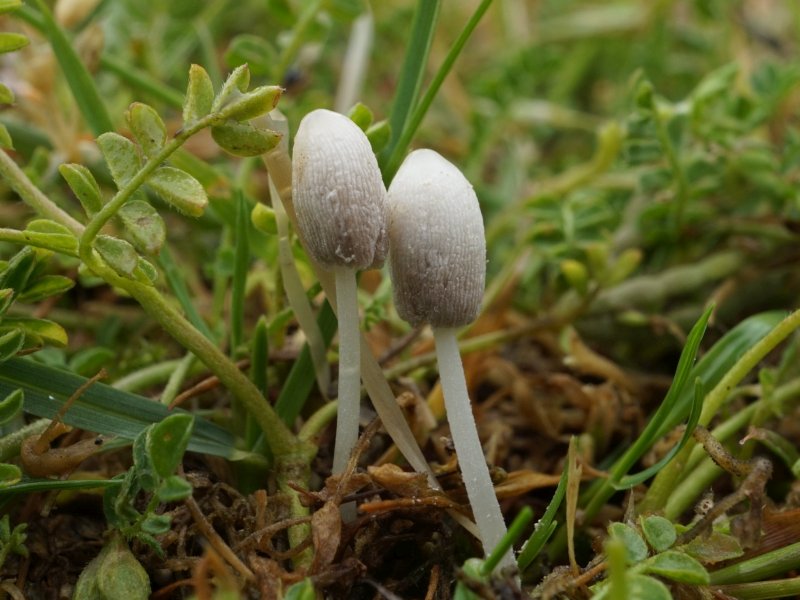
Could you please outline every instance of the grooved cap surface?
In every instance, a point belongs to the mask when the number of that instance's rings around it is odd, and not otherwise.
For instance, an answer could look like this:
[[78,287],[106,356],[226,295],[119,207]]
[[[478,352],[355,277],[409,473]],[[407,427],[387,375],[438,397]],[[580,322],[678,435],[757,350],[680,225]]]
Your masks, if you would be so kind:
[[390,265],[396,307],[400,317],[414,325],[428,323],[435,327],[456,327],[466,325],[475,319],[479,311],[485,285],[486,247],[483,222],[477,197],[470,183],[454,165],[432,150],[415,150],[407,157],[390,185],[387,197]]
[[383,263],[386,253],[386,192],[375,156],[366,135],[347,117],[331,111],[320,109],[311,112],[301,121],[294,143],[292,162],[293,199],[299,225],[308,250],[316,261],[328,268],[339,265],[360,269],[378,267]]

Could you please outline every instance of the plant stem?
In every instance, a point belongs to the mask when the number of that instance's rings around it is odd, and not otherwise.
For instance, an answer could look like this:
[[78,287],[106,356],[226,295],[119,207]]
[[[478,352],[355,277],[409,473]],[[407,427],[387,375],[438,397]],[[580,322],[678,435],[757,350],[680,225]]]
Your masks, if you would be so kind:
[[771,581],[762,581],[751,583],[720,586],[720,591],[729,597],[733,597],[742,600],[772,600],[777,598],[796,597],[800,596],[800,577]]
[[338,413],[333,463],[333,474],[339,474],[343,472],[347,464],[358,437],[360,398],[360,338],[356,275],[354,269],[338,265],[334,270],[338,303],[339,335],[339,354]]
[[726,584],[750,582],[768,578],[800,566],[800,542],[798,542],[744,561],[739,562],[710,573],[710,582],[712,586]]
[[76,235],[80,235],[83,231],[83,225],[73,218],[44,195],[29,179],[9,155],[5,151],[0,151],[0,175],[21,198],[27,204],[43,217],[51,219],[65,226]]
[[[462,364],[458,348],[455,328],[433,328],[434,337],[442,387],[451,434],[458,458],[463,480],[481,537],[485,555],[489,556],[491,552],[501,541],[506,534],[506,526],[494,489],[477,430],[469,398]],[[511,552],[507,552],[500,561],[501,567],[516,565]]]

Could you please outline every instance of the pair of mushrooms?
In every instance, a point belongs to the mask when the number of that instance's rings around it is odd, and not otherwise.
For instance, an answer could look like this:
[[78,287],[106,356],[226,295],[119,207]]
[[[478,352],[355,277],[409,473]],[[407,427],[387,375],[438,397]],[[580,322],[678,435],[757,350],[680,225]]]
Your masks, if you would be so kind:
[[335,274],[339,324],[339,404],[333,466],[333,473],[342,473],[357,439],[360,396],[360,341],[356,277],[357,270],[381,266],[388,252],[396,306],[399,315],[414,326],[425,323],[432,325],[446,410],[462,476],[487,556],[507,531],[482,450],[470,404],[456,338],[456,329],[473,321],[478,314],[484,289],[486,254],[484,230],[478,200],[469,182],[456,167],[432,150],[416,150],[407,157],[386,192],[376,159],[366,136],[347,116],[321,109],[309,113],[300,124],[293,150],[293,198],[300,231],[313,258]]

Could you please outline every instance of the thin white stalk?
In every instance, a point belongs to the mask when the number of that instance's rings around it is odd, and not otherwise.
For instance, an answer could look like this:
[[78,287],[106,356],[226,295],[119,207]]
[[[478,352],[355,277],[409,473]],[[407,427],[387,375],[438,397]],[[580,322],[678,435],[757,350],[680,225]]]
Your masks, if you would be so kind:
[[289,220],[280,195],[277,191],[271,174],[269,180],[269,186],[273,209],[275,214],[279,240],[279,263],[286,296],[298,322],[307,340],[318,387],[323,397],[327,399],[330,382],[330,370],[326,354],[327,347],[302,284],[292,252],[289,230]]
[[333,474],[339,474],[343,472],[357,441],[358,433],[360,398],[360,338],[356,276],[355,270],[337,265],[334,269],[338,307],[339,353],[338,412],[333,464]]
[[[456,337],[456,328],[433,328],[440,378],[450,430],[468,496],[481,537],[485,555],[488,555],[506,533],[506,527],[491,480],[489,471],[479,438],[467,390],[464,372]],[[509,550],[500,563],[500,567],[515,566],[513,555]]]
[[342,66],[340,81],[334,106],[337,112],[344,114],[354,105],[360,94],[366,74],[371,53],[374,34],[374,19],[369,8],[353,22],[347,50]]

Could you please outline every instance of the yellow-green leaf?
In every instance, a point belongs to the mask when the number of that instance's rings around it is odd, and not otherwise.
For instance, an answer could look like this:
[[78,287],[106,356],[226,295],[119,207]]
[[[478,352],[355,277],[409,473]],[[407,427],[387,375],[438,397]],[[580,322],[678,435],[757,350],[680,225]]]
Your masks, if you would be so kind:
[[135,250],[131,244],[124,240],[105,235],[99,235],[95,241],[94,246],[97,251],[106,262],[119,274],[126,277],[131,277],[138,263],[138,256]]
[[209,114],[211,111],[214,95],[213,85],[207,72],[199,65],[193,64],[190,68],[188,85],[183,107],[183,120],[185,124],[194,122]]
[[66,163],[59,166],[59,171],[83,207],[85,212],[90,216],[101,210],[103,203],[100,188],[91,172],[84,166],[80,164]]
[[141,167],[141,159],[134,143],[121,135],[108,131],[97,138],[98,145],[108,165],[114,180],[118,187],[124,186],[136,173]]
[[156,170],[147,181],[148,185],[166,202],[182,213],[197,217],[202,215],[208,202],[206,192],[200,183],[188,173],[172,167],[165,166]]
[[167,133],[166,128],[164,123],[156,111],[148,105],[136,102],[130,106],[126,116],[129,126],[134,137],[141,147],[146,156],[151,157],[155,155],[163,146],[165,142]]
[[27,37],[20,34],[8,32],[2,32],[0,35],[0,53],[5,53],[12,52],[28,45],[29,41]]
[[260,155],[275,147],[281,139],[281,134],[271,130],[259,129],[248,123],[240,123],[230,120],[222,125],[212,127],[212,136],[219,146],[233,155],[247,157]]

